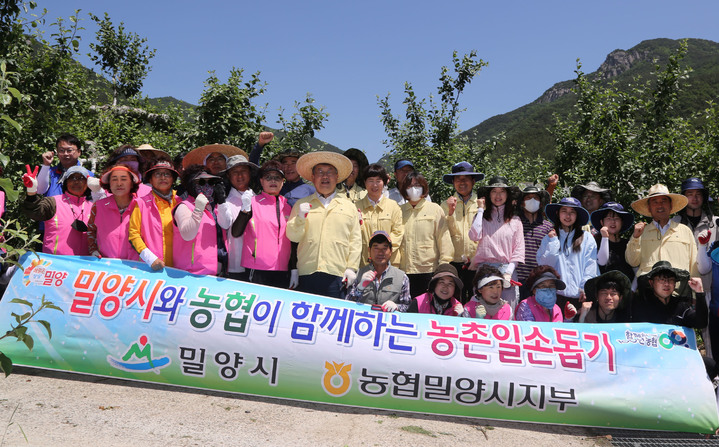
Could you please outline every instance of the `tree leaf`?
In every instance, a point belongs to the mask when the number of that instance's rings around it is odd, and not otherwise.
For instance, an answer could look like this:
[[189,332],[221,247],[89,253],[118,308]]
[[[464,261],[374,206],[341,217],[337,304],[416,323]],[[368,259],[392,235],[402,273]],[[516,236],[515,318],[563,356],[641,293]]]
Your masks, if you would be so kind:
[[52,339],[52,335],[51,326],[49,322],[44,320],[37,320],[37,323],[39,323],[44,326],[44,327],[48,333],[48,338]]
[[12,360],[4,354],[5,353],[0,352],[0,370],[4,371],[5,377],[9,376],[12,372],[13,366]]
[[12,303],[16,303],[21,304],[28,306],[32,308],[34,306],[28,301],[23,299],[17,298],[15,298],[9,301]]

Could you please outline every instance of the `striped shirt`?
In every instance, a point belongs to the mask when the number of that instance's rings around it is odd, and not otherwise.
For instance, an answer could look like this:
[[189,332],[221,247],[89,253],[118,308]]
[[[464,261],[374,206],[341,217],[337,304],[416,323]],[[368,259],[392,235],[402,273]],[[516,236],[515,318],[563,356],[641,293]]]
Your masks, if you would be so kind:
[[518,281],[522,283],[526,280],[532,270],[538,266],[536,259],[536,254],[543,238],[553,227],[553,223],[548,219],[544,217],[540,214],[534,222],[530,222],[523,214],[520,217],[523,227],[523,231],[525,244],[525,262],[519,264],[516,270]]

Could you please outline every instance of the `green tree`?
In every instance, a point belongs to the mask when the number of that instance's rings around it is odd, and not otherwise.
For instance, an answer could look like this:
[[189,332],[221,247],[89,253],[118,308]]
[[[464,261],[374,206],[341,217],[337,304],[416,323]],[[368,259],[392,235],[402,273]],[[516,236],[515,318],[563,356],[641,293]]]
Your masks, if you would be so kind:
[[[663,67],[657,66],[652,79],[637,83],[629,91],[621,92],[614,83],[603,87],[598,80],[591,81],[583,74],[579,61],[577,65],[574,91],[578,96],[573,115],[565,119],[556,116],[553,132],[557,142],[556,169],[561,181],[569,186],[593,180],[613,190],[617,200],[626,205],[639,198],[655,183],[664,183],[671,190],[677,191],[682,181],[691,175],[711,179],[716,177],[713,158],[717,153],[708,139],[709,131],[700,132],[695,119],[681,118],[675,110],[676,103],[682,92],[682,85],[692,70],[680,64],[688,48],[685,41]],[[706,117],[712,117],[711,107],[707,110]],[[711,119],[706,122],[711,127]]]
[[478,144],[459,137],[458,119],[463,110],[460,106],[461,95],[474,78],[487,63],[477,57],[476,51],[460,57],[453,52],[453,70],[442,66],[437,97],[431,95],[428,100],[418,98],[411,84],[405,82],[404,118],[393,115],[390,104],[390,95],[378,100],[381,112],[381,118],[387,137],[384,142],[390,149],[386,157],[393,161],[402,158],[411,159],[428,181],[431,194],[439,200],[451,194],[453,188],[442,181],[442,176],[450,170],[452,165],[461,161],[467,161],[473,164],[478,171],[493,175],[503,175],[513,182],[535,182],[548,176],[549,168],[548,162],[538,157],[527,161],[514,152],[497,159],[494,155],[496,148],[502,143],[503,136]]
[[146,45],[147,39],[141,38],[138,34],[126,31],[122,21],[116,29],[106,12],[102,19],[91,13],[90,18],[100,26],[97,32],[97,43],[91,43],[90,48],[95,52],[87,55],[98,65],[99,65],[104,73],[108,75],[113,86],[113,106],[117,105],[117,100],[119,95],[129,98],[141,92],[143,82],[150,70],[149,62],[155,55],[156,50]]
[[221,83],[212,70],[205,84],[205,88],[195,112],[196,123],[190,139],[196,146],[217,143],[233,145],[246,150],[251,149],[256,141],[260,132],[264,130],[265,112],[266,105],[260,108],[254,104],[255,99],[264,93],[266,84],[259,79],[259,72],[253,74],[249,80],[243,84],[243,70],[232,67],[226,83]]
[[280,152],[291,150],[303,153],[310,151],[311,141],[317,131],[323,129],[329,115],[325,110],[324,106],[316,107],[314,98],[308,93],[303,103],[295,100],[294,105],[295,112],[289,117],[285,117],[285,111],[281,108],[278,115],[278,122],[281,126],[281,130],[277,132],[277,136],[270,146],[263,151],[263,161],[271,159]]

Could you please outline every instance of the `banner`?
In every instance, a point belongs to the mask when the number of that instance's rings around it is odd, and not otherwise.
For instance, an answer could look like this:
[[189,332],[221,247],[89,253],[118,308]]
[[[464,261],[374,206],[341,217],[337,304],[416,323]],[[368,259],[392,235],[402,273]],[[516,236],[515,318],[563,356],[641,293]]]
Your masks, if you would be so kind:
[[49,339],[42,324],[32,323],[27,331],[35,340],[34,349],[6,339],[0,349],[20,365],[172,385],[334,404],[495,419],[590,426],[714,433],[719,426],[715,395],[698,352],[693,330],[675,326],[645,324],[561,324],[495,321],[429,315],[377,312],[365,305],[219,278],[193,275],[171,268],[156,273],[140,262],[40,254],[40,259],[30,254],[21,259],[25,270],[16,272],[0,305],[0,331],[8,330],[29,307],[9,301],[15,297],[38,303],[43,295],[65,311],[43,310],[36,318],[50,322],[53,338]]

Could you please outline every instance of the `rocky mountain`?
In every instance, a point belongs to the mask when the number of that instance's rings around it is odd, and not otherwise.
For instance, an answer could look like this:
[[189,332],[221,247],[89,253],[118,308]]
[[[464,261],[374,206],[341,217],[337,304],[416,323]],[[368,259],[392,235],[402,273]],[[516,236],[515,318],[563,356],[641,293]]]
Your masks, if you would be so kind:
[[[555,84],[534,101],[513,111],[490,118],[464,132],[462,135],[473,141],[481,142],[503,133],[505,138],[500,150],[506,152],[519,150],[531,155],[539,154],[552,159],[554,152],[554,141],[550,131],[554,121],[553,115],[568,116],[572,111],[576,98],[571,90],[574,84],[572,79]],[[590,78],[599,79],[603,82],[615,82],[620,89],[624,89],[637,79],[647,79],[657,66],[665,64],[669,56],[679,47],[680,41],[668,39],[654,39],[645,41],[627,50],[618,49],[611,52],[597,70],[589,74]],[[687,117],[705,108],[707,101],[719,99],[719,43],[698,39],[688,39],[688,50],[682,64],[691,67],[692,71],[678,104],[677,113]]]

